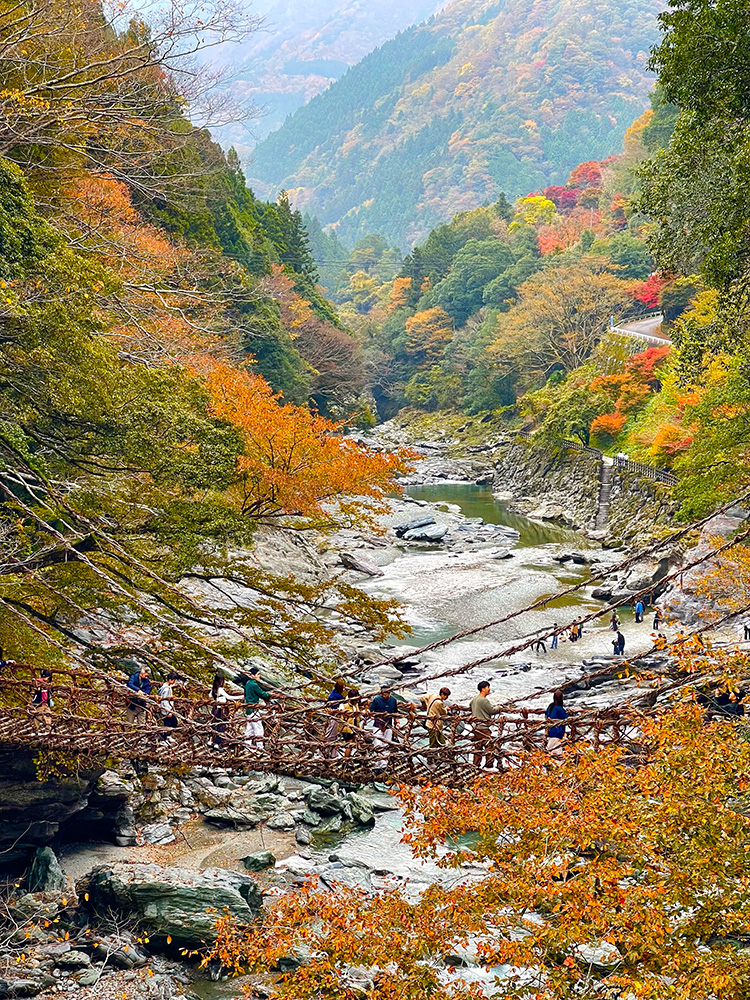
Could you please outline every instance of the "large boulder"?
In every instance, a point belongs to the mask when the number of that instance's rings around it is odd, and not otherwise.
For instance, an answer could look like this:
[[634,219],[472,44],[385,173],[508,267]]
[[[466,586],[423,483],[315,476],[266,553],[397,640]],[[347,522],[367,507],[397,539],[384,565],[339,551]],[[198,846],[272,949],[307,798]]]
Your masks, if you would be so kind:
[[372,577],[378,577],[383,576],[383,572],[381,568],[371,560],[365,557],[348,552],[343,551],[339,553],[339,561],[347,568],[365,574]]
[[435,518],[430,515],[425,515],[413,519],[400,525],[394,527],[395,534],[399,537],[404,537],[406,533],[412,531],[431,525],[435,525]]
[[403,538],[407,541],[429,541],[433,542],[440,541],[445,537],[449,529],[447,525],[432,524],[422,527],[412,529],[404,533]]
[[234,829],[255,828],[261,821],[262,816],[249,808],[239,808],[232,805],[207,810],[204,814],[204,820],[215,826]]
[[155,946],[169,944],[190,949],[202,948],[216,939],[215,925],[219,916],[229,913],[244,925],[253,922],[261,912],[262,894],[253,880],[247,875],[224,869],[195,870],[161,866],[157,864],[118,863],[96,868],[78,884],[81,899],[88,893],[88,905],[95,915],[117,913],[126,920],[135,920]]
[[332,793],[321,787],[311,788],[306,796],[308,808],[324,815],[329,816],[340,814],[344,814],[347,810],[347,803],[342,797]]
[[625,578],[625,588],[630,591],[637,592],[651,588],[657,588],[665,576],[670,572],[671,561],[667,558],[656,560],[641,560],[630,570]]
[[64,889],[67,880],[55,854],[50,847],[43,847],[36,850],[31,864],[28,876],[28,887],[30,892],[59,892]]
[[257,872],[272,867],[276,864],[276,858],[272,852],[267,850],[263,850],[249,855],[241,859],[246,870]]
[[347,798],[354,818],[359,825],[373,825],[375,821],[374,814],[370,800],[361,795],[353,792],[348,794]]

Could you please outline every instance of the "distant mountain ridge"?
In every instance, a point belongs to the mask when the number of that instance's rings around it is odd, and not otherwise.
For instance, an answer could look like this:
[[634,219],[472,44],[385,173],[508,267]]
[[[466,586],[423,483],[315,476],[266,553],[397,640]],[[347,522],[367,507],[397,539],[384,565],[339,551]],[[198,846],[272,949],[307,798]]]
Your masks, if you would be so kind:
[[571,169],[586,159],[601,159],[620,148],[626,128],[646,107],[653,80],[647,69],[648,51],[658,38],[657,15],[663,8],[662,0],[457,0],[424,24],[410,28],[366,57],[335,84],[298,111],[256,148],[245,169],[251,182],[266,195],[286,187],[296,206],[335,226],[339,236],[349,243],[374,230],[405,248],[423,237],[433,226],[458,212],[495,199],[501,190],[512,198],[551,184],[564,183]]
[[241,156],[246,156],[258,140],[280,126],[288,115],[325,89],[376,47],[409,26],[420,22],[446,5],[449,0],[253,0],[251,11],[264,19],[263,25],[242,43],[223,49],[219,59],[232,65],[238,74],[234,85],[241,96],[250,100],[263,111],[262,118],[253,121],[249,130],[240,124],[222,129],[219,136],[225,146],[233,142]]

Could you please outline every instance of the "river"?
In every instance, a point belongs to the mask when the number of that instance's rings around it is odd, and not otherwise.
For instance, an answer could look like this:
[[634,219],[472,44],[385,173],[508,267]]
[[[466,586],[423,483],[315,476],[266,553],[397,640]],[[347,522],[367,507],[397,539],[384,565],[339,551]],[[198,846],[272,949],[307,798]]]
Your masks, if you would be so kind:
[[[551,523],[534,521],[509,511],[506,503],[495,499],[490,489],[469,484],[443,484],[407,488],[411,498],[428,503],[437,518],[482,518],[486,524],[501,524],[515,529],[521,536],[510,550],[513,558],[497,559],[497,545],[482,544],[463,552],[446,551],[438,545],[418,548],[391,549],[375,555],[384,575],[361,584],[372,595],[394,598],[402,604],[413,634],[392,644],[385,652],[407,652],[517,611],[568,586],[587,581],[589,567],[568,562],[562,565],[553,558],[563,552],[578,551],[593,559],[602,553],[577,532]],[[611,637],[607,618],[588,626],[582,640],[575,644],[563,640],[557,650],[535,653],[530,649],[449,678],[454,700],[464,701],[474,696],[478,679],[491,680],[493,700],[504,701],[526,697],[579,674],[580,660],[612,654]],[[429,677],[507,648],[513,641],[602,608],[586,588],[510,621],[428,653],[421,658],[421,674]],[[651,644],[648,622],[636,627],[627,607],[619,614],[633,647],[646,648]],[[428,682],[425,689],[436,689],[436,683]]]

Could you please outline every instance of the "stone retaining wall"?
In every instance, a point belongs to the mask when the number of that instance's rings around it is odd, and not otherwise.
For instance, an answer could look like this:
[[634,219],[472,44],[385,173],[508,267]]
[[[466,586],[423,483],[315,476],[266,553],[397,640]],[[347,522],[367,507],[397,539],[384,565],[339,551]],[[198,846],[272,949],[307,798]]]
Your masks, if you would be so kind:
[[[599,461],[591,454],[559,448],[543,447],[515,439],[500,444],[492,453],[492,462],[495,472],[494,489],[511,492],[516,499],[514,505],[520,512],[545,519],[561,521],[581,530],[592,531],[595,524],[599,492]],[[610,505],[610,521],[606,539],[611,543],[645,538],[670,525],[675,513],[676,505],[667,486],[624,469],[613,469]]]

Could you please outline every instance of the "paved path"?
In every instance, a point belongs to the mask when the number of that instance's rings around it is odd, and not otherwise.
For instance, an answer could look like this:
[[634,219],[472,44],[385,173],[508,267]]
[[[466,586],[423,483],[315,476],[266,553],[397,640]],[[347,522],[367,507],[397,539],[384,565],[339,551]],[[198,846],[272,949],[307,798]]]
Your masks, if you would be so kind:
[[661,331],[664,318],[662,314],[656,314],[643,320],[629,322],[618,325],[613,329],[617,332],[627,334],[646,341],[656,346],[660,344],[668,345],[672,342],[669,337]]

